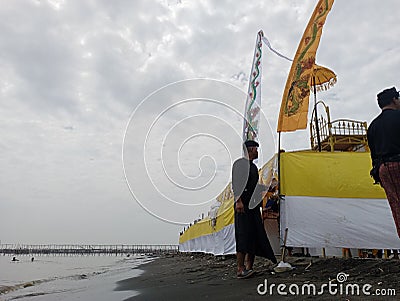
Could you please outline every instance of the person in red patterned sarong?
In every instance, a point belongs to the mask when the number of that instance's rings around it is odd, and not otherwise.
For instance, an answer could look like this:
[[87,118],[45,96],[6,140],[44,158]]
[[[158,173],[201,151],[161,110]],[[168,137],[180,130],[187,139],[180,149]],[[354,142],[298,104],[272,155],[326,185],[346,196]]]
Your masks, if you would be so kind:
[[375,180],[384,188],[393,216],[399,238],[400,238],[400,106],[399,93],[395,87],[380,92],[377,96],[378,104],[382,111],[372,122],[369,127],[367,132],[368,144],[371,152],[372,164],[379,172]]

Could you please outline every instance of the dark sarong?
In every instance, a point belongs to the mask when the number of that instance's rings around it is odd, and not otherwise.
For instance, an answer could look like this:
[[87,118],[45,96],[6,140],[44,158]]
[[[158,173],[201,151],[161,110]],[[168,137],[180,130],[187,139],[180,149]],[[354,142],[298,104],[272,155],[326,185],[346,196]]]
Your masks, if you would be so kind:
[[379,174],[381,181],[381,183],[385,191],[392,213],[397,230],[398,235],[400,239],[400,162],[386,162],[380,165]]
[[253,255],[264,257],[270,260],[274,263],[277,262],[275,257],[267,235],[264,228],[259,207],[257,207],[251,210],[246,209],[244,213],[237,213],[235,210],[235,228],[236,250],[237,252],[246,253]]

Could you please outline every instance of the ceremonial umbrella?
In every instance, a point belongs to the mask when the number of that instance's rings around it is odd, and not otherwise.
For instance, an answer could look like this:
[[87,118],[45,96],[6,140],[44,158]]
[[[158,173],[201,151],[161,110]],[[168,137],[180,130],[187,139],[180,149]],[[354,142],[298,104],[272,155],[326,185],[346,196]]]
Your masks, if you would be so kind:
[[318,150],[321,151],[321,144],[319,130],[317,115],[316,95],[317,91],[322,91],[327,90],[331,87],[337,82],[337,78],[335,73],[331,70],[325,67],[314,64],[312,68],[312,73],[311,73],[309,85],[313,88],[314,99],[314,103],[315,125],[317,134]]
[[325,67],[314,64],[312,68],[312,75],[310,78],[310,86],[313,86],[316,90],[317,91],[327,90],[331,87],[337,82],[337,78],[335,73],[331,70]]

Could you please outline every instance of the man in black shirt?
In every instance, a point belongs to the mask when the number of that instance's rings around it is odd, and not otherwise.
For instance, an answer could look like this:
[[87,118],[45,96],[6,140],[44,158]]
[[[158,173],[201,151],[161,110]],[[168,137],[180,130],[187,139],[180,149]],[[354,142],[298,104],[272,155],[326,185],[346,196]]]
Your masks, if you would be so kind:
[[380,92],[377,96],[378,104],[382,110],[381,114],[374,119],[370,125],[367,133],[368,143],[371,153],[372,162],[379,172],[380,183],[384,189],[387,196],[399,237],[400,239],[400,106],[399,93],[395,87]]
[[[253,273],[253,266],[255,255],[266,257],[276,264],[276,259],[263,226],[260,209],[260,204],[262,200],[260,188],[264,185],[258,184],[259,177],[257,167],[252,161],[258,157],[258,149],[259,144],[255,141],[249,140],[244,143],[244,147],[245,157],[239,159],[234,162],[232,169],[232,186],[235,201],[234,205],[235,213],[234,217],[235,227],[235,233],[237,257],[237,274],[238,278],[249,278]],[[259,204],[253,209],[249,209],[249,203],[254,198],[259,199]]]

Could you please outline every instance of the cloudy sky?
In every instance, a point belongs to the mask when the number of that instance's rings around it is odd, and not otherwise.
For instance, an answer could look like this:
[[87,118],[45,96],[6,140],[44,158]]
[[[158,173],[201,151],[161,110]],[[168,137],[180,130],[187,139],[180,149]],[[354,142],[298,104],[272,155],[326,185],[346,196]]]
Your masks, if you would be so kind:
[[[216,196],[229,183],[231,163],[240,156],[241,119],[257,31],[262,29],[274,48],[292,58],[317,0],[257,1],[207,0],[114,0],[7,0],[0,7],[0,243],[176,243],[183,225],[206,213]],[[370,122],[379,112],[375,99],[378,92],[386,87],[399,86],[400,49],[398,15],[400,2],[395,0],[336,1],[326,22],[316,62],[337,72],[338,82],[332,89],[317,95],[330,106],[332,118],[349,118]],[[260,167],[276,149],[276,133],[277,115],[290,63],[264,48],[263,60],[261,145],[263,151],[258,163]],[[282,147],[288,150],[309,149],[309,130],[282,134]]]

